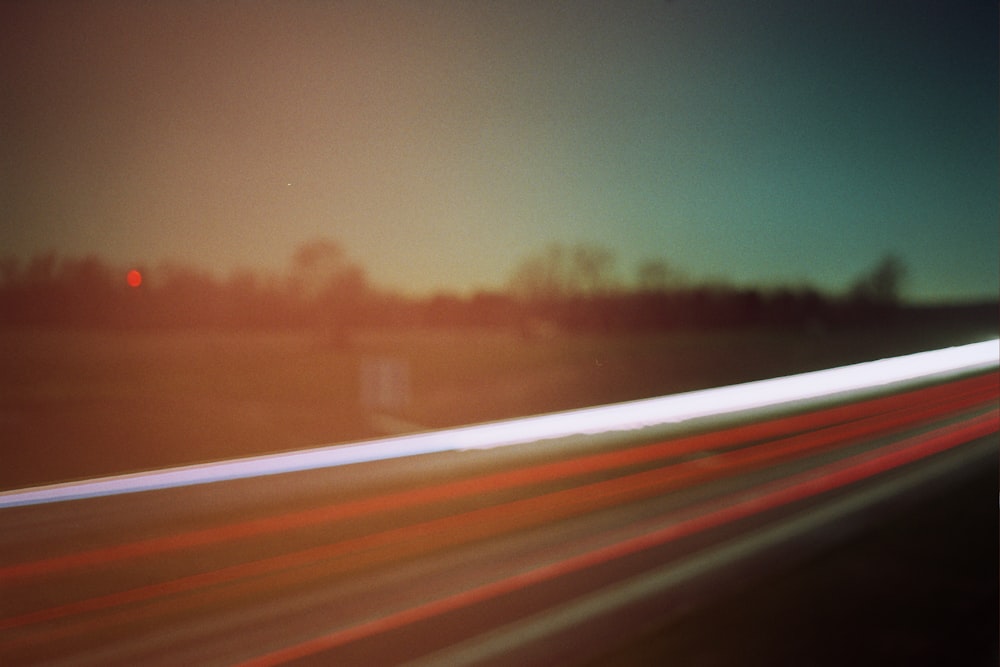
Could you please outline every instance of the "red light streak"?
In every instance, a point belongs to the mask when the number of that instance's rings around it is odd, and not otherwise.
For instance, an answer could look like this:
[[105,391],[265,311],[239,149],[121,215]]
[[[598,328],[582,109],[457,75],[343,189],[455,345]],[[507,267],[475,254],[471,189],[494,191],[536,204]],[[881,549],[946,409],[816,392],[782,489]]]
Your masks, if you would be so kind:
[[[847,438],[876,433],[968,407],[997,394],[991,375],[898,396],[840,408],[689,438],[541,466],[352,503],[289,516],[304,523],[399,508],[402,500],[415,503],[446,499],[452,492],[484,493],[484,479],[499,485],[516,486],[602,469],[610,465],[620,466],[706,447],[709,443],[734,445],[733,432],[743,436],[801,428],[836,417],[835,421],[875,406],[894,406],[898,410],[837,424],[823,431],[811,431],[713,456],[714,465],[706,468],[703,461],[680,463],[621,477],[514,501],[282,555],[65,604],[0,620],[0,628],[22,627],[67,617],[116,607],[317,564],[325,560],[392,545],[394,550],[429,539],[436,544],[464,543],[482,536],[500,533],[658,494],[681,486],[720,477],[723,473],[757,467],[808,449],[837,444]],[[118,558],[213,542],[209,530],[73,555],[64,558],[12,566],[0,571],[6,581],[21,568],[20,575],[90,564],[99,564],[101,556]],[[288,528],[289,514],[228,527],[232,532],[225,539]],[[997,418],[994,413],[985,417],[995,431]],[[918,437],[905,443],[923,442]],[[913,401],[916,394],[926,401]],[[880,453],[902,445],[883,448]],[[899,404],[910,406],[899,411]],[[934,434],[952,431],[940,429]]]
[[270,667],[313,655],[360,639],[427,619],[567,574],[598,565],[774,508],[826,492],[940,452],[997,431],[1000,426],[1000,416],[993,412],[964,423],[943,428],[898,444],[887,453],[864,454],[767,487],[764,493],[672,525],[662,530],[527,572],[365,623],[360,624],[242,663],[240,667]]
[[[768,448],[753,447],[712,456],[720,464],[712,469],[714,473],[741,460],[745,463],[767,461],[777,457],[775,446],[783,443],[785,455],[838,441],[844,438],[871,434],[880,414],[903,410],[877,428],[887,428],[912,421],[914,416],[928,418],[996,396],[996,378],[990,374],[883,398],[648,445],[399,492],[338,505],[290,513],[76,553],[58,557],[0,567],[0,580],[10,581],[86,567],[108,565],[118,561],[245,539],[408,507],[514,488],[619,468],[722,447],[731,448],[756,440],[781,437],[801,431],[814,431],[840,424],[836,430],[819,433],[805,433],[793,440],[767,443]],[[926,404],[947,399],[930,409]],[[706,472],[699,465],[692,472]]]

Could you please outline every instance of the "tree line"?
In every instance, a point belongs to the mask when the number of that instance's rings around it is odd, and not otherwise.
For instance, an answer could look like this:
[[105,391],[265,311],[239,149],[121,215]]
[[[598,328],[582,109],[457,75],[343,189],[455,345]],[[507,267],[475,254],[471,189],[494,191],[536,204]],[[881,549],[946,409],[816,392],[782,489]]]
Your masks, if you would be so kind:
[[191,266],[168,264],[144,272],[147,281],[135,288],[125,282],[126,269],[112,266],[97,256],[71,257],[48,252],[23,260],[10,256],[0,260],[0,312],[5,326],[102,328],[189,328],[193,327],[278,329],[312,328],[341,343],[353,329],[372,327],[513,327],[529,336],[555,331],[643,331],[723,327],[828,327],[888,318],[899,309],[906,268],[895,256],[887,256],[856,279],[846,294],[832,295],[810,287],[757,288],[692,282],[663,260],[651,259],[639,264],[632,280],[620,279],[613,252],[600,246],[552,244],[520,260],[504,288],[465,295],[442,293],[417,298],[374,286],[362,266],[350,258],[338,243],[322,239],[303,244],[295,251],[286,274],[266,276],[251,271],[237,272],[224,279]]

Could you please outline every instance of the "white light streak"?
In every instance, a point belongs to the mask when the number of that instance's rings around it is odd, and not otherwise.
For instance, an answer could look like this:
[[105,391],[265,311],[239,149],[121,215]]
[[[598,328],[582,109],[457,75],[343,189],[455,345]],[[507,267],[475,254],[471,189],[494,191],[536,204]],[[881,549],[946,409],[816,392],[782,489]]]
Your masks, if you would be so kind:
[[293,452],[251,457],[0,492],[0,508],[48,503],[218,482],[449,451],[500,447],[583,434],[589,435],[633,430],[816,399],[821,399],[902,383],[937,379],[1000,366],[1000,338],[995,340],[795,375],[693,392],[382,439],[353,444],[326,446]]

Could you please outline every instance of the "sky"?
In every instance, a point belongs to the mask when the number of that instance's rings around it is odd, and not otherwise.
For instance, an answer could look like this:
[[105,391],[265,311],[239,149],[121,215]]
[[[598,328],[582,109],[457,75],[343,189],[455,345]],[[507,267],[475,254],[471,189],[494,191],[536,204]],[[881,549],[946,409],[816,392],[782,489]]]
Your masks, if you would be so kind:
[[94,254],[124,266],[171,261],[202,267],[223,276],[238,270],[285,272],[296,247],[320,237],[336,240],[376,284],[416,294],[501,288],[521,260],[551,243],[602,245],[615,253],[620,278],[630,280],[642,260],[661,259],[693,281],[718,280],[746,286],[805,285],[838,292],[890,252],[908,266],[907,297],[927,301],[996,297],[999,291],[998,4],[987,0],[873,0],[445,1],[197,0],[52,2],[0,2],[0,254],[27,257],[48,250],[74,256]]

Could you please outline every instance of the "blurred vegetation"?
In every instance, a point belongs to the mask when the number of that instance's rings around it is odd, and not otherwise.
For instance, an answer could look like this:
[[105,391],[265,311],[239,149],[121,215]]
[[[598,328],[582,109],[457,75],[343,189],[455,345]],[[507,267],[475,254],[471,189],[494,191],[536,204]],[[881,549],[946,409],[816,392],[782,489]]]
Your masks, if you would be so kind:
[[[373,286],[364,270],[336,242],[317,240],[299,247],[281,276],[243,270],[224,279],[193,266],[114,267],[98,257],[73,258],[47,253],[26,260],[0,259],[0,415],[5,435],[0,441],[0,489],[362,439],[393,432],[443,427],[655,396],[806,371],[981,340],[997,331],[997,304],[922,307],[903,301],[905,271],[897,259],[876,264],[838,296],[803,287],[760,289],[697,282],[684,277],[665,261],[647,258],[627,280],[610,252],[590,246],[548,246],[520,261],[503,291],[412,297]],[[369,405],[364,396],[365,367],[384,362],[403,370],[408,378],[397,405]],[[141,287],[130,287],[125,277],[131,267],[144,273]]]
[[[900,259],[889,254],[854,280],[843,294],[832,294],[807,286],[762,288],[690,281],[662,258],[641,261],[630,280],[621,278],[614,253],[601,246],[552,244],[516,263],[505,288],[466,295],[440,293],[424,297],[409,296],[373,286],[365,270],[336,242],[320,238],[298,247],[285,275],[263,275],[246,270],[223,279],[196,267],[170,263],[153,268],[112,266],[98,256],[70,257],[47,252],[25,260],[10,256],[0,259],[0,324],[7,326],[100,329],[209,329],[316,330],[333,345],[345,345],[358,328],[500,328],[517,331],[527,337],[547,337],[559,332],[657,332],[749,327],[819,331],[870,324],[910,324],[925,318],[996,317],[995,304],[928,308],[908,303],[903,298],[908,270]],[[139,288],[130,287],[124,278],[129,267],[141,269],[145,280]]]

